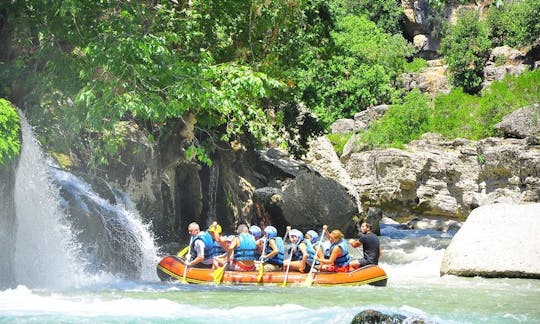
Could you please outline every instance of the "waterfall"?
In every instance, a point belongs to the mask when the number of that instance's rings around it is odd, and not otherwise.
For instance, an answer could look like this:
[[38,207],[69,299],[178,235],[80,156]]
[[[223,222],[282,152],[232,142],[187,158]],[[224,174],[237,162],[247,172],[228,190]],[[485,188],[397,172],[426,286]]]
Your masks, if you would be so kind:
[[100,197],[89,184],[69,172],[58,169],[47,162],[29,124],[21,113],[21,121],[23,140],[20,163],[17,172],[15,188],[15,200],[17,224],[15,260],[15,275],[17,283],[36,288],[61,288],[78,286],[90,282],[89,276],[106,274],[140,280],[156,280],[155,267],[157,260],[157,250],[147,224],[143,223],[126,194],[115,191],[116,203]]
[[44,156],[39,144],[33,135],[31,127],[21,113],[22,145],[20,161],[15,182],[16,234],[14,265],[16,282],[29,287],[46,288],[59,288],[77,285],[82,276],[81,263],[77,258],[80,247],[75,240],[69,225],[66,221],[64,212],[59,205],[60,197],[58,188],[52,184],[48,172],[49,168],[45,161]]
[[219,167],[217,163],[213,163],[209,173],[208,188],[207,197],[208,195],[208,200],[207,225],[210,225],[212,222],[217,220],[216,209],[217,194],[219,175]]

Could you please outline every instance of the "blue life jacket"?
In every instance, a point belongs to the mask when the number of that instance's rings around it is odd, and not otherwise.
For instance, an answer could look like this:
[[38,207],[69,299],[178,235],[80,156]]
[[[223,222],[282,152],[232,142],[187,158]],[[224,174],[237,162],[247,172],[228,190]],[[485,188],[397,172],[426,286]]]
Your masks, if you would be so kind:
[[278,253],[266,261],[268,263],[278,265],[280,266],[283,265],[284,257],[284,246],[283,239],[280,237],[274,237],[269,240],[265,245],[265,249],[264,254],[268,254],[272,252],[272,248],[271,248],[269,243],[268,242],[272,240],[275,240],[278,251]]
[[342,266],[348,265],[350,262],[350,257],[348,251],[348,243],[343,239],[341,239],[341,240],[337,242],[332,244],[329,249],[325,251],[325,258],[329,258],[334,248],[338,246],[340,247],[342,252],[340,257],[336,258],[335,262],[335,266],[341,267]]
[[195,259],[197,257],[197,253],[195,249],[194,250],[195,243],[197,240],[201,240],[204,244],[204,260],[207,260],[214,257],[216,255],[215,248],[215,242],[212,237],[208,232],[199,232],[194,238],[191,247],[192,254],[191,261]]
[[[311,241],[309,240],[304,239],[304,241],[306,245],[306,250],[308,254],[307,260],[305,261],[309,264],[312,264],[314,260],[315,256],[315,250]],[[316,260],[315,264],[319,264],[318,260],[317,262]]]
[[[302,260],[303,255],[302,254],[302,253],[298,247],[302,242],[304,242],[306,246],[306,247],[307,256],[306,263],[311,264],[313,263],[315,254],[315,251],[312,244],[309,240],[303,239],[301,241],[297,242],[298,243],[290,247],[296,246],[296,248],[292,253],[292,261]],[[318,264],[318,261],[315,263]]]
[[234,259],[240,261],[251,260],[255,260],[257,251],[256,242],[254,238],[251,234],[246,233],[242,233],[237,236],[240,244],[235,248],[234,253]]

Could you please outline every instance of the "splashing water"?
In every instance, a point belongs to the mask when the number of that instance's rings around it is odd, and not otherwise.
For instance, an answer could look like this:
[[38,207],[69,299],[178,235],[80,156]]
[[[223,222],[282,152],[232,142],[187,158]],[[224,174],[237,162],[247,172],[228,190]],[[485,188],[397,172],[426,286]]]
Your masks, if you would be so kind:
[[[15,192],[17,223],[15,262],[16,282],[32,288],[64,289],[111,279],[118,275],[119,268],[126,274],[136,274],[138,280],[157,280],[155,265],[158,261],[157,250],[147,224],[143,224],[129,197],[121,192],[115,192],[118,203],[113,205],[109,201],[98,196],[89,185],[71,173],[49,166],[28,122],[22,117],[23,145],[20,164],[17,173]],[[103,227],[103,232],[98,236],[93,236],[96,232],[84,233],[89,228],[74,226],[74,222],[66,209],[67,203],[60,194],[59,185],[65,193],[69,192],[79,208],[85,211],[89,217],[97,218]],[[111,263],[121,264],[104,269],[103,251],[111,251],[115,254]],[[84,241],[80,237],[87,237]]]
[[17,230],[15,249],[15,276],[18,283],[31,287],[57,288],[77,285],[82,277],[80,262],[77,258],[80,247],[74,240],[69,224],[66,223],[63,210],[59,206],[59,189],[52,184],[49,178],[48,168],[39,144],[33,135],[32,130],[25,118],[21,116],[22,135],[23,142],[19,166],[17,173],[15,187],[16,226]]

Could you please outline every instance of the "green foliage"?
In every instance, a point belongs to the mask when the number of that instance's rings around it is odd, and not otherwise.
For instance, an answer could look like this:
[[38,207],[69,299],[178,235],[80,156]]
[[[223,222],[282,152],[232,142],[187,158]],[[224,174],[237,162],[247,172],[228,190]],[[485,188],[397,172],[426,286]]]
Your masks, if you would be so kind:
[[361,15],[368,17],[372,21],[376,23],[378,27],[385,32],[391,34],[401,34],[404,17],[403,8],[401,5],[401,1],[395,0],[359,0],[355,1],[344,0],[335,2],[344,10],[346,14]]
[[[437,11],[441,11],[450,1],[451,0],[428,0],[430,7]],[[473,3],[475,3],[475,0],[458,0],[454,2],[456,2],[460,4]]]
[[[252,67],[228,60],[230,44],[225,40],[240,36],[237,47],[248,46],[253,40],[244,34],[232,35],[237,25],[243,23],[235,18],[234,10],[245,10],[244,6],[238,2],[220,2],[221,7],[229,5],[225,14],[217,16],[207,2],[194,1],[192,8],[179,8],[168,2],[152,7],[136,2],[89,2],[69,1],[61,6],[57,4],[46,5],[38,1],[30,1],[9,9],[7,17],[19,17],[23,23],[14,31],[15,35],[31,36],[39,25],[38,41],[32,49],[21,43],[17,49],[24,53],[20,58],[21,70],[36,70],[28,82],[34,89],[35,100],[46,109],[41,112],[31,112],[55,127],[65,139],[75,140],[81,132],[91,133],[96,141],[90,144],[97,163],[105,163],[122,145],[121,137],[116,130],[118,123],[129,118],[134,118],[152,129],[170,119],[180,118],[189,113],[197,115],[199,129],[213,138],[211,142],[230,139],[245,133],[249,134],[256,143],[275,140],[276,134],[274,126],[268,118],[261,100],[271,96],[273,90],[283,86],[280,82],[264,73],[255,71]],[[208,29],[208,23],[222,27],[218,33]],[[32,65],[37,61],[43,64]]]
[[19,115],[13,107],[7,100],[0,98],[0,166],[19,154],[21,146],[20,135],[20,124]]
[[448,35],[442,39],[441,46],[441,53],[445,55],[445,59],[448,64],[452,77],[452,82],[455,87],[462,87],[465,92],[473,94],[478,92],[481,88],[483,67],[488,57],[491,44],[487,34],[487,29],[484,23],[480,21],[477,13],[472,11],[465,10],[461,12],[455,26],[451,27]]
[[416,90],[412,90],[404,99],[403,104],[393,105],[380,120],[374,122],[366,132],[362,134],[362,141],[372,147],[400,147],[414,139],[418,138],[427,131],[430,117],[429,100],[426,95],[422,94]]
[[453,89],[448,95],[439,95],[435,100],[431,118],[430,119],[429,130],[441,134],[447,138],[464,138],[477,139],[482,137],[483,127],[478,121],[476,112],[478,107],[478,97],[464,93],[461,88]]
[[331,133],[333,134],[327,134],[326,136],[332,144],[332,145],[338,156],[341,156],[345,145],[351,137],[352,137],[353,133],[341,134],[337,134]]
[[489,36],[493,41],[496,46],[507,45],[511,47],[522,47],[530,45],[536,41],[540,35],[540,0],[528,0],[526,1],[507,1],[498,6],[491,6],[488,11],[486,21],[489,28]]
[[332,38],[335,44],[335,54],[326,60],[313,60],[309,66],[298,75],[299,87],[304,90],[302,99],[312,108],[323,123],[327,125],[338,118],[345,118],[352,117],[354,113],[367,107],[382,102],[389,102],[395,95],[396,90],[393,84],[399,72],[403,70],[406,63],[406,58],[414,53],[412,46],[405,41],[402,36],[386,34],[374,23],[365,17],[349,15],[338,20],[336,28],[332,34]]
[[508,75],[504,80],[495,82],[480,97],[467,94],[460,89],[453,89],[450,94],[438,96],[435,101],[429,127],[429,131],[442,134],[447,138],[466,138],[475,140],[496,135],[494,125],[500,122],[504,116],[521,107],[540,102],[540,69],[531,72],[527,72],[517,77]]
[[419,72],[424,68],[428,66],[426,60],[422,58],[415,57],[411,62],[407,62],[404,67],[404,72],[409,72],[413,73],[415,72]]
[[[507,75],[505,79],[493,83],[481,96],[468,94],[459,88],[453,90],[448,94],[437,96],[432,102],[425,96],[416,91],[409,93],[402,104],[392,106],[380,120],[372,124],[368,130],[362,134],[361,142],[372,147],[400,147],[426,132],[438,133],[449,139],[464,138],[475,140],[497,135],[494,125],[500,122],[504,116],[519,108],[540,102],[540,70],[526,72],[519,76]],[[337,139],[332,139],[333,143],[339,143]]]

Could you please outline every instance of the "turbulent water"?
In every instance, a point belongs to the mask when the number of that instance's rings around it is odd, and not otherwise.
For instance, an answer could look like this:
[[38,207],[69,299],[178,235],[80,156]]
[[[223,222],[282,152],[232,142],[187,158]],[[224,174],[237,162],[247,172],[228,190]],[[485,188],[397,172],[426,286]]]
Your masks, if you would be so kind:
[[[349,323],[356,314],[367,309],[374,309],[387,314],[399,314],[407,317],[407,322],[419,319],[429,323],[540,323],[540,280],[467,278],[438,275],[442,256],[452,237],[452,233],[401,230],[392,226],[383,226],[381,241],[383,250],[381,265],[389,275],[388,287],[359,286],[355,287],[206,286],[160,283],[155,273],[142,272],[139,279],[131,280],[108,272],[86,273],[83,259],[78,258],[81,248],[62,210],[57,188],[53,186],[37,143],[31,138],[24,143],[22,162],[26,164],[20,168],[17,181],[17,216],[16,277],[19,287],[0,291],[0,323],[254,323]],[[148,256],[157,251],[150,242],[152,234],[140,234],[143,253],[139,261],[144,269],[154,269],[158,255]],[[145,232],[147,227],[137,218],[136,213],[123,213],[131,227],[130,231]]]

